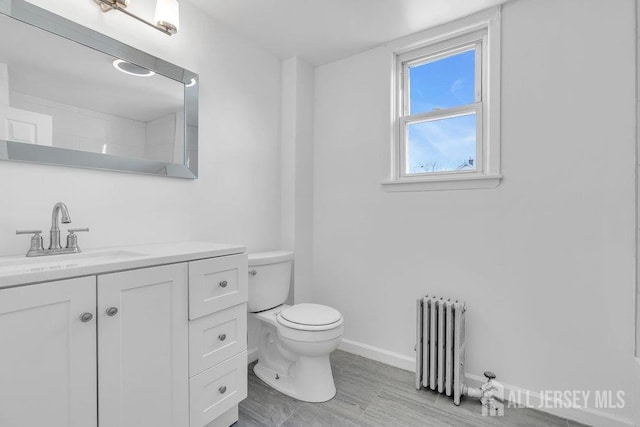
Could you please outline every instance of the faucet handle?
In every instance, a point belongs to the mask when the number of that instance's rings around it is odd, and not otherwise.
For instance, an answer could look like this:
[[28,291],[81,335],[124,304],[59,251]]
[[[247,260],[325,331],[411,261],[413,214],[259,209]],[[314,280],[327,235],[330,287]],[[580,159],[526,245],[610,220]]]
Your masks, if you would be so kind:
[[15,235],[26,234],[34,234],[31,238],[30,248],[26,256],[33,256],[39,252],[43,250],[43,239],[40,233],[42,233],[42,230],[17,230]]
[[73,229],[68,229],[67,242],[66,248],[73,249],[77,253],[81,252],[80,248],[78,247],[77,240],[77,235],[74,233],[81,232],[88,232],[90,228],[75,228]]
[[32,234],[37,235],[43,232],[41,231],[43,230],[16,230],[16,235],[27,234]]
[[78,232],[88,232],[90,231],[88,227],[86,228],[80,228],[68,229],[67,231],[71,234]]

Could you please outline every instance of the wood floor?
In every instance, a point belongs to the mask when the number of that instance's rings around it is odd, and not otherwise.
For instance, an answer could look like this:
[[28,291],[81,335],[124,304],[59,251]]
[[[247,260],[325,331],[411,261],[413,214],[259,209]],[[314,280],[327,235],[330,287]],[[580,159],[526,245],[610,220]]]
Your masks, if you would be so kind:
[[249,367],[249,380],[248,398],[241,402],[237,427],[272,426],[302,426],[306,427],[335,426],[450,426],[456,427],[510,426],[551,426],[573,427],[581,424],[527,408],[506,408],[504,417],[482,417],[479,400],[466,399],[456,408],[451,398],[434,392],[414,389],[414,373],[399,369],[368,359],[338,350],[330,355],[337,391],[336,396],[328,402],[317,404],[305,403],[286,396],[269,387],[254,375],[252,363]]

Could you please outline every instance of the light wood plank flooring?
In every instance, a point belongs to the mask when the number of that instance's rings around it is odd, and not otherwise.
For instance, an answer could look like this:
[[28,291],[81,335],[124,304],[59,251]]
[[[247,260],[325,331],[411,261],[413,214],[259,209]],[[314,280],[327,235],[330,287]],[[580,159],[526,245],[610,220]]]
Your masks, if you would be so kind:
[[414,386],[414,374],[406,371],[339,350],[330,355],[337,391],[336,396],[328,402],[316,404],[302,402],[284,395],[269,387],[254,375],[253,364],[249,365],[249,383],[248,398],[241,402],[237,427],[272,426],[302,426],[307,427],[342,426],[449,426],[459,427],[512,426],[518,427],[530,426],[575,427],[581,424],[531,409],[523,408],[506,408],[504,417],[482,417],[479,400],[465,399],[457,408],[450,397],[426,390],[416,390]]

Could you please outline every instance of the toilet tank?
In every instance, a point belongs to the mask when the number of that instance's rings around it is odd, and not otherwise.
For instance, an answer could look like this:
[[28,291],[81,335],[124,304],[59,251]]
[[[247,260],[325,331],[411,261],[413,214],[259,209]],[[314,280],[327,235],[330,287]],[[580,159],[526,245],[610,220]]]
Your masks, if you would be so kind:
[[253,253],[248,255],[249,272],[248,295],[248,312],[256,312],[266,310],[277,306],[284,303],[288,297],[290,288],[292,264],[294,253],[287,251],[272,251],[270,252]]

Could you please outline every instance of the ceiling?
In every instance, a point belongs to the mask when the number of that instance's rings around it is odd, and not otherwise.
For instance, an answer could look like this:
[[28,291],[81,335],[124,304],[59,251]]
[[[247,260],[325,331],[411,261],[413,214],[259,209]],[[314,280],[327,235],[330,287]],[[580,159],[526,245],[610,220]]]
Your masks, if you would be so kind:
[[208,15],[283,59],[298,56],[315,66],[335,61],[369,49],[384,43],[473,13],[498,4],[504,3],[509,0],[188,0]]

